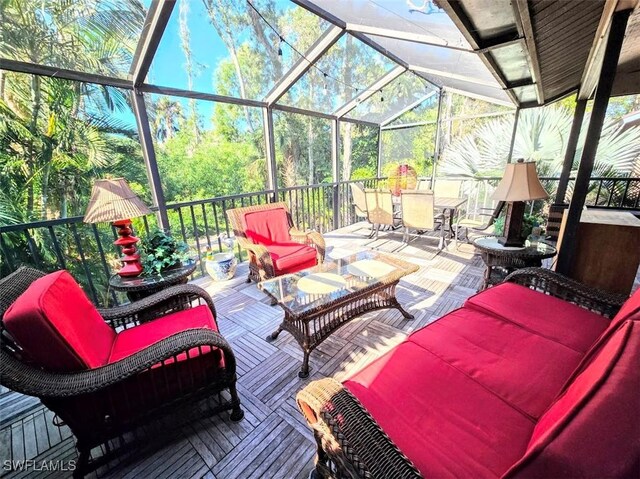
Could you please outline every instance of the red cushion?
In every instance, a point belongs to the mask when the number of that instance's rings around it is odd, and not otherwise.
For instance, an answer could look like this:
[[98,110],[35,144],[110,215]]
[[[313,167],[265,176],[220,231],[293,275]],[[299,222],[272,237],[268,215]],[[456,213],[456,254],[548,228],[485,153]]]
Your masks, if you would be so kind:
[[426,349],[486,388],[517,409],[533,418],[538,418],[560,392],[564,383],[582,358],[582,354],[524,329],[515,324],[473,309],[461,308],[445,316],[410,336],[409,340]]
[[627,319],[640,320],[640,288],[625,302],[620,310],[613,319],[611,323],[617,324],[622,322]]
[[510,472],[509,477],[590,477],[594,478],[629,477],[640,477],[640,423],[639,406],[640,372],[640,324],[636,321],[626,321],[616,331],[594,360],[575,380],[566,391],[542,417],[536,426],[526,453]]
[[244,217],[245,229],[245,234],[253,243],[258,244],[269,245],[273,243],[286,243],[291,241],[291,237],[289,232],[290,227],[286,210],[282,207],[275,207],[272,209],[246,213]]
[[67,271],[59,271],[47,275],[33,282],[5,313],[4,320],[6,328],[31,359],[44,368],[53,371],[75,371],[103,366],[107,362],[116,333],[107,325],[81,288]]
[[587,351],[611,321],[599,315],[560,299],[530,289],[513,283],[503,283],[471,297],[466,301],[465,306],[490,313],[499,316],[533,332],[583,353]]
[[[205,328],[218,331],[216,323],[210,309],[205,305],[201,305],[194,308],[170,314],[149,322],[120,332],[115,339],[108,362],[112,363],[131,355],[174,334],[188,329]],[[198,355],[198,348],[189,352],[191,357]],[[178,355],[178,361],[186,359],[186,354]],[[207,353],[212,348],[205,348]]]
[[272,259],[276,270],[276,274],[293,273],[316,265],[316,250],[309,246],[302,244],[289,242],[284,244],[271,244],[266,247]]
[[399,448],[416,466],[424,477],[499,477],[524,453],[534,425],[533,421],[510,406],[495,395],[461,372],[413,342],[404,342],[372,363],[343,384],[357,397]]

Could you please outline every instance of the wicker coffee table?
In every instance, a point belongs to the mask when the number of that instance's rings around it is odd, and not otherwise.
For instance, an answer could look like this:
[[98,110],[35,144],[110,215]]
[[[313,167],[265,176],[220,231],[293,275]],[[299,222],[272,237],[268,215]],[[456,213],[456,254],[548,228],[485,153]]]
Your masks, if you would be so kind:
[[303,349],[304,357],[299,377],[306,378],[309,374],[309,354],[337,329],[359,315],[369,311],[387,308],[394,308],[400,311],[407,320],[414,317],[403,309],[395,297],[395,288],[401,278],[418,270],[417,266],[390,256],[375,252],[366,251],[339,259],[331,259],[318,266],[301,271],[297,273],[278,277],[259,283],[258,287],[284,309],[285,315],[283,321],[277,330],[266,338],[274,341],[282,331],[290,332]]

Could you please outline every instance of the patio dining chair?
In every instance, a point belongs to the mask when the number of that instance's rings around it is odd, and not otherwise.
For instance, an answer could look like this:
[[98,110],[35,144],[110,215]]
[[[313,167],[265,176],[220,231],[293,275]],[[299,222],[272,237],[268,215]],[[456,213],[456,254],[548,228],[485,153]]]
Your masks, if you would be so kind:
[[[189,403],[199,408],[206,398],[209,412],[231,410],[231,420],[240,420],[244,416],[236,389],[236,361],[232,349],[218,331],[212,299],[205,291],[194,285],[173,286],[134,303],[107,309],[97,309],[66,270],[46,274],[31,268],[22,267],[0,281],[0,331],[2,335],[0,354],[0,381],[3,386],[23,394],[38,397],[56,416],[55,425],[66,424],[74,434],[79,455],[76,475],[81,475],[107,461],[116,452],[110,446],[112,439],[121,438],[159,416],[176,415]],[[96,459],[91,459],[91,449],[103,444],[109,453]],[[230,399],[222,399],[219,394],[227,390]],[[219,398],[217,404],[210,404],[212,395]]]
[[[350,187],[353,203],[353,205],[356,217],[359,221],[364,220],[368,220],[367,207],[366,196],[364,188],[362,183],[350,183]],[[375,232],[374,228],[372,223],[370,235],[369,233],[369,237],[372,237]]]
[[428,231],[434,231],[439,228],[441,232],[439,242],[439,249],[443,249],[445,244],[445,228],[442,227],[445,217],[443,213],[436,213],[434,206],[434,194],[430,191],[408,190],[403,190],[401,195],[402,215],[402,223],[404,227],[403,242],[409,243],[409,234],[411,229],[415,230],[421,234]]
[[461,180],[456,180],[436,179],[433,189],[434,195],[439,198],[458,198],[461,192],[462,182]]
[[468,212],[454,224],[454,243],[456,250],[462,232],[467,243],[472,243],[476,238],[486,236],[491,236],[495,234],[494,227],[495,220],[500,216],[506,202],[499,201],[494,209],[484,207],[480,207],[473,211]]
[[422,178],[418,180],[418,181],[416,189],[420,191],[427,191],[432,192],[431,185],[431,180],[426,178]]
[[365,189],[365,194],[367,205],[367,213],[368,221],[374,225],[374,234],[377,239],[381,226],[387,226],[394,229],[400,226],[401,220],[398,213],[395,211],[392,192],[390,190],[372,189]]

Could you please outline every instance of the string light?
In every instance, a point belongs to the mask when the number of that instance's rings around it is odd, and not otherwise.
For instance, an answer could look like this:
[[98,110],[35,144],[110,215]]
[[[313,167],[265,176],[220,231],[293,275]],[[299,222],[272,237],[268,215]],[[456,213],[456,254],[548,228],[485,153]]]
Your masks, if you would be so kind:
[[[374,89],[360,88],[345,82],[336,77],[330,75],[318,67],[293,45],[286,40],[280,33],[261,13],[253,4],[251,0],[246,0],[248,5],[251,7],[262,20],[279,38],[278,56],[282,56],[282,45],[283,43],[287,45],[301,57],[311,64],[310,67],[323,75],[324,79],[324,86],[323,90],[326,95],[327,87],[326,79],[330,79],[335,82],[343,85],[347,88],[350,88],[354,90],[356,96],[361,92],[372,92],[374,93],[379,90]],[[385,101],[384,100],[381,96],[381,101]],[[383,91],[379,89],[380,93]]]
[[381,88],[379,91],[381,96],[380,97],[380,101],[383,102],[384,102],[384,97],[382,95],[383,92]]
[[323,87],[323,91],[324,95],[327,95],[328,90],[327,89],[327,79],[328,75],[325,73],[323,73],[324,79]]

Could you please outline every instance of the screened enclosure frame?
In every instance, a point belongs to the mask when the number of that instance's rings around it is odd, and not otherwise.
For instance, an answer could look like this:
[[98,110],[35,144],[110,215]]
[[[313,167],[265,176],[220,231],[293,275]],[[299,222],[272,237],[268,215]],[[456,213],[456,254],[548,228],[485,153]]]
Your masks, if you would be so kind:
[[[168,228],[168,217],[145,100],[145,94],[156,94],[228,104],[260,108],[262,112],[267,161],[267,187],[277,197],[278,188],[273,115],[274,110],[327,119],[331,122],[331,144],[332,178],[334,184],[340,183],[339,172],[340,144],[340,123],[345,122],[378,128],[378,144],[377,171],[379,177],[381,170],[381,132],[391,128],[389,124],[406,113],[416,108],[437,93],[440,100],[445,92],[457,93],[501,105],[506,103],[490,98],[437,85],[426,74],[435,74],[446,77],[456,77],[455,73],[425,68],[410,64],[364,35],[367,33],[389,38],[407,40],[391,30],[347,24],[340,19],[329,14],[307,0],[291,0],[297,5],[330,23],[320,36],[276,83],[261,101],[151,84],[145,81],[176,4],[176,0],[153,0],[147,13],[131,64],[127,79],[15,60],[0,58],[0,69],[29,74],[113,87],[130,91],[132,105],[153,200],[158,209],[159,227]],[[350,35],[394,63],[394,67],[332,112],[328,113],[282,104],[278,102],[344,35]],[[421,96],[415,101],[376,122],[346,117],[349,113],[400,77],[412,73],[432,88],[430,92]],[[420,44],[431,45],[427,38],[411,36],[411,41]],[[438,155],[438,131],[436,131],[435,163]],[[439,104],[436,122],[439,131],[441,109]],[[464,50],[470,52],[482,54],[473,50]]]

